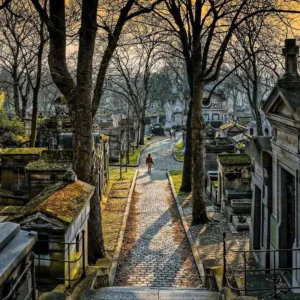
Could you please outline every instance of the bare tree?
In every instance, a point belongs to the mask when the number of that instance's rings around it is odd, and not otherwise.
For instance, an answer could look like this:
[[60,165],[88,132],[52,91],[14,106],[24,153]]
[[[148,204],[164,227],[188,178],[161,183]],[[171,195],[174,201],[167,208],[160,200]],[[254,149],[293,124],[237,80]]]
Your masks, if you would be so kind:
[[278,41],[278,37],[282,36],[281,31],[274,26],[270,26],[263,15],[258,15],[250,19],[246,20],[235,32],[238,42],[230,44],[228,52],[233,62],[233,66],[238,68],[231,75],[239,85],[239,92],[245,94],[248,103],[249,103],[253,116],[256,121],[258,135],[263,135],[262,128],[262,124],[260,112],[260,107],[264,98],[272,89],[277,78],[280,74],[282,70],[282,56],[276,47],[276,42]]
[[[0,58],[2,68],[11,75],[11,81],[4,79],[7,86],[11,85],[13,92],[13,101],[16,115],[24,119],[26,116],[26,110],[31,96],[31,100],[33,109],[32,114],[31,131],[30,146],[34,146],[36,137],[38,109],[38,100],[41,87],[41,82],[43,67],[43,61],[44,49],[47,41],[44,22],[36,12],[30,1],[23,3],[18,3],[14,2],[9,5],[9,9],[2,10],[1,15],[2,21],[0,27],[2,51]],[[47,1],[43,0],[45,6]],[[23,104],[20,109],[20,102]]]
[[[28,100],[30,89],[25,71],[25,66],[24,57],[22,52],[22,48],[26,42],[27,38],[32,34],[32,30],[31,26],[24,26],[29,20],[28,14],[23,17],[25,18],[20,18],[13,13],[5,9],[1,11],[0,33],[1,37],[0,43],[1,47],[0,60],[1,67],[5,72],[5,74],[9,74],[10,78],[6,76],[1,78],[1,82],[8,90],[12,90],[13,105],[17,116],[24,118],[26,109],[28,104]],[[20,107],[20,95],[22,99],[22,107]]]
[[[31,0],[43,19],[45,20],[50,35],[49,65],[53,80],[66,99],[71,112],[74,131],[75,153],[75,157],[74,166],[79,179],[97,186],[97,180],[95,175],[97,171],[94,165],[94,142],[92,134],[92,130],[93,118],[96,114],[103,91],[104,81],[108,66],[114,52],[117,47],[122,30],[126,22],[133,18],[138,16],[143,13],[150,12],[159,1],[151,3],[147,7],[141,6],[136,0],[128,0],[124,2],[114,1],[110,3],[110,8],[114,6],[118,10],[118,14],[114,14],[112,23],[108,25],[100,19],[97,25],[98,0],[82,0],[80,9],[81,13],[80,20],[74,24],[79,26],[79,35],[76,43],[78,46],[78,53],[76,71],[76,82],[73,78],[67,64],[67,29],[72,23],[67,23],[66,14],[66,3],[62,0],[49,0],[49,12],[43,8],[38,0]],[[101,215],[99,203],[99,197],[96,193],[91,200],[91,210],[89,220],[89,258],[90,262],[95,262],[100,257],[104,257],[105,253],[103,241],[101,221]],[[95,87],[93,93],[93,61],[96,36],[98,25],[107,32],[107,41],[98,72]],[[99,19],[103,17],[103,13],[99,13]]]
[[[266,18],[271,14],[280,12],[296,12],[296,10],[281,9],[282,7],[278,0],[250,0],[234,1],[222,0],[218,1],[204,0],[195,0],[197,1],[185,0],[180,1],[172,0],[165,0],[165,9],[156,10],[156,13],[174,33],[180,40],[183,55],[185,60],[191,96],[187,125],[187,141],[191,141],[186,145],[188,151],[185,156],[185,160],[189,154],[192,156],[192,167],[193,219],[192,224],[206,223],[208,220],[206,213],[204,180],[205,176],[204,159],[205,149],[204,145],[205,123],[202,110],[203,94],[205,85],[215,81],[219,78],[220,73],[228,46],[233,37],[234,32],[247,20],[259,14],[264,14]],[[184,175],[192,170],[184,169]]]
[[110,80],[113,85],[110,89],[115,93],[121,95],[133,109],[138,117],[140,131],[139,138],[139,144],[144,145],[144,135],[146,123],[146,109],[149,107],[153,100],[151,96],[155,93],[155,89],[159,86],[153,86],[152,75],[154,74],[154,70],[161,58],[159,50],[161,44],[155,35],[150,35],[151,28],[141,26],[139,31],[136,35],[137,44],[132,47],[123,47],[118,50],[114,59],[115,73],[114,75],[110,76]]

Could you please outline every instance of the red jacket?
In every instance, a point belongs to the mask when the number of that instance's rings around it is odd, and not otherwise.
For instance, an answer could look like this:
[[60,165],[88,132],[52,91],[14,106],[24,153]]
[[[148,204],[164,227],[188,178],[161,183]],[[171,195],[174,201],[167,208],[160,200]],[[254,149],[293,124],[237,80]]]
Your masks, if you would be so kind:
[[146,160],[146,164],[150,163],[153,164],[153,162],[152,157],[147,157]]

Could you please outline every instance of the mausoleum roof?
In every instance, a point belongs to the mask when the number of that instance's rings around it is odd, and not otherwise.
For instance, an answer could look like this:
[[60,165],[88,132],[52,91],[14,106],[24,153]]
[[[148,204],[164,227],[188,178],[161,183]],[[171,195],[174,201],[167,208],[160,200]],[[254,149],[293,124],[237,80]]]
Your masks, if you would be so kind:
[[57,183],[49,187],[44,190],[34,198],[26,205],[22,211],[22,215],[16,217],[15,220],[20,220],[27,216],[32,215],[36,213],[42,213],[48,216],[59,220],[66,224],[71,224],[73,221],[79,214],[83,208],[90,199],[94,193],[95,187],[79,180],[78,179],[75,183],[69,184],[62,182]]
[[247,128],[237,123],[232,121],[232,122],[227,123],[220,126],[219,129],[221,130],[225,130],[236,126],[237,127],[244,130]]
[[25,148],[5,148],[0,151],[0,153],[2,156],[7,155],[39,155],[47,148],[45,148],[27,147]]

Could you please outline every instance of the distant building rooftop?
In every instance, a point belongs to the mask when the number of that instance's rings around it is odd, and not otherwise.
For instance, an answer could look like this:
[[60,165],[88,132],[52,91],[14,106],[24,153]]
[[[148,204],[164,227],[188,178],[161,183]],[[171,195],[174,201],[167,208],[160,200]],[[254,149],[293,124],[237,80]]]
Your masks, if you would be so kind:
[[221,130],[230,129],[228,128],[236,127],[234,126],[241,128],[239,129],[244,129],[244,130],[247,128],[235,122],[230,122],[225,124],[224,124],[218,128]]

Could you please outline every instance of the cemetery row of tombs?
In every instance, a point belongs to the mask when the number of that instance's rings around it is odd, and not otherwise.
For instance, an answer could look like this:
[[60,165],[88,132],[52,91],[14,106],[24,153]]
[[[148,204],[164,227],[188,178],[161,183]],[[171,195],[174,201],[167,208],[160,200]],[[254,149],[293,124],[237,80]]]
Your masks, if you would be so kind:
[[[87,224],[90,208],[89,201],[95,191],[100,195],[100,201],[108,186],[109,174],[109,163],[119,160],[120,150],[135,146],[133,142],[137,139],[133,119],[121,119],[119,115],[115,116],[112,122],[103,123],[99,126],[94,126],[94,143],[95,147],[94,164],[98,173],[98,186],[93,186],[76,179],[76,174],[71,171],[73,159],[73,130],[68,108],[63,97],[58,97],[54,102],[54,109],[51,116],[43,118],[38,130],[35,148],[28,148],[29,139],[27,135],[20,137],[16,140],[15,136],[7,134],[1,139],[2,149],[0,144],[0,293],[0,299],[5,299],[18,278],[25,272],[25,262],[29,260],[31,251],[36,254],[34,261],[39,290],[45,291],[52,290],[57,284],[62,283],[69,288],[75,285],[83,275],[84,268],[87,264],[88,231]],[[27,276],[19,289],[20,295],[15,299],[25,299],[30,292],[31,279]],[[30,120],[25,120],[25,131],[29,134],[30,126]]]
[[210,137],[208,131],[206,138],[206,154],[205,165],[207,174],[206,179],[206,189],[209,200],[223,211],[230,226],[234,231],[249,230],[250,236],[250,250],[259,268],[279,270],[290,287],[294,292],[300,289],[300,203],[299,199],[300,191],[300,116],[299,112],[300,100],[300,77],[297,71],[297,58],[298,48],[295,44],[295,40],[286,40],[286,48],[284,52],[286,59],[286,74],[281,77],[263,105],[262,109],[272,128],[273,136],[249,136],[246,132],[246,128],[236,123],[231,123],[221,126],[218,137]]
[[[90,210],[90,200],[96,189],[101,198],[107,187],[109,176],[109,146],[108,137],[95,133],[95,165],[97,170],[98,186],[92,186],[79,180],[72,169],[73,151],[67,144],[61,143],[59,149],[35,148],[3,148],[0,152],[0,178],[1,182],[0,195],[0,299],[5,299],[28,264],[32,251],[35,255],[34,261],[36,278],[39,290],[50,291],[58,284],[62,284],[70,288],[81,278],[87,264],[88,242],[88,228],[87,224]],[[28,294],[33,283],[31,277],[25,276],[19,289],[19,296],[13,299],[25,299]]]

